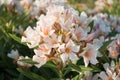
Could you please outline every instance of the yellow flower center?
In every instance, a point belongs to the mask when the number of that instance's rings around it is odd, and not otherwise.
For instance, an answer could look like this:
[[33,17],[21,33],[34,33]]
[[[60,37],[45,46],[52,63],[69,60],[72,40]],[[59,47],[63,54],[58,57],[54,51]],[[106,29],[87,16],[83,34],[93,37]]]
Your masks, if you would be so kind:
[[116,55],[115,51],[111,51],[111,56],[113,57],[117,56]]
[[42,32],[46,35],[50,34],[49,33],[49,29],[46,29]]
[[78,40],[80,40],[81,36],[81,33],[77,33],[75,34]]
[[65,47],[65,52],[69,54],[71,51],[71,50],[68,46],[66,49]]
[[86,52],[84,53],[86,54],[84,54],[86,58],[90,57],[90,52],[88,51]]
[[114,79],[110,76],[109,75],[108,80],[112,80]]
[[52,40],[52,44],[57,44],[57,41],[56,40]]

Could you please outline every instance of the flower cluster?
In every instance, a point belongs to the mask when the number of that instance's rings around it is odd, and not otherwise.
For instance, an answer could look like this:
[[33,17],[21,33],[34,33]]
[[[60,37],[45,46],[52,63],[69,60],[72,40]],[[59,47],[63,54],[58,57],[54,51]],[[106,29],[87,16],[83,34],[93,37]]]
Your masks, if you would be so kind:
[[[98,43],[100,40],[95,38],[94,43],[91,43],[91,39],[92,41],[97,33],[98,34],[99,31],[103,31],[101,30],[96,30],[89,34],[88,33],[90,32],[90,28],[89,25],[92,20],[92,18],[87,16],[88,15],[84,12],[83,11],[79,17],[79,15],[77,11],[70,7],[65,6],[61,5],[56,5],[54,4],[47,7],[47,11],[46,15],[41,15],[36,25],[33,29],[30,27],[27,28],[25,32],[24,31],[25,36],[22,37],[22,42],[27,42],[28,47],[31,48],[35,48],[34,50],[35,54],[33,57],[33,61],[40,63],[35,66],[40,67],[47,62],[47,61],[52,59],[57,60],[61,60],[64,65],[71,60],[72,62],[76,62],[80,57],[83,57],[84,58],[84,62],[86,67],[88,66],[89,62],[93,64],[99,63],[98,62],[98,60],[96,58],[99,52],[97,47],[95,46],[99,46]],[[103,44],[101,43],[99,44],[101,44],[100,46]]]
[[[79,12],[73,8],[64,4],[66,0],[57,1],[59,0],[44,0],[46,1],[40,0],[20,0],[22,1],[17,1],[19,2],[19,6],[22,5],[21,7],[25,7],[23,9],[29,10],[30,11],[30,15],[33,15],[37,16],[37,22],[35,26],[34,27],[28,26],[26,30],[23,33],[23,30],[20,26],[19,29],[15,32],[22,34],[22,38],[21,41],[22,43],[26,43],[28,47],[34,51],[34,55],[32,57],[32,61],[38,63],[33,65],[37,67],[37,69],[41,67],[49,61],[52,61],[60,67],[64,68],[71,63],[76,65],[77,62],[80,61],[84,63],[85,68],[90,67],[95,65],[96,66],[102,67],[103,70],[98,71],[98,73],[93,73],[89,71],[85,71],[79,74],[84,74],[84,76],[80,79],[83,80],[119,80],[120,78],[120,68],[119,64],[120,48],[120,17],[116,17],[112,15],[109,15],[105,13],[98,13],[91,15],[88,16],[86,12],[81,12],[79,15]],[[29,57],[27,57],[19,56],[18,51],[11,51],[12,54],[8,54],[8,56],[16,60],[18,65],[23,66],[31,67],[32,65],[30,64],[21,62],[22,59],[29,59]],[[102,2],[96,9],[102,9],[105,5],[106,4],[113,5],[113,0],[109,0],[105,1],[103,0],[99,0],[96,3],[97,6],[99,1],[104,1],[104,5]],[[16,5],[17,5],[16,1],[12,0],[7,5],[11,5],[12,1]],[[41,12],[43,10],[44,14],[41,13],[39,17],[38,15],[40,11]],[[108,61],[107,63],[103,61]],[[108,63],[111,62],[110,64]]]
[[7,5],[7,8],[13,10],[11,9],[15,9],[15,12],[20,13],[26,12],[31,16],[39,17],[37,16],[40,15],[42,13],[46,13],[46,7],[47,7],[52,4],[61,4],[67,2],[67,0],[59,0],[61,1],[57,0],[0,0],[0,6],[4,4],[5,5]]

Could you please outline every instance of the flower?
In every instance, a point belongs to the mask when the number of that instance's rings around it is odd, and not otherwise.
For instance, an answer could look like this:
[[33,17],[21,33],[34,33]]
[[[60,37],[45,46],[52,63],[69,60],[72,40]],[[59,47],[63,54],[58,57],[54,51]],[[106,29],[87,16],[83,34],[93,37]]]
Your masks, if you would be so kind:
[[85,76],[80,80],[98,80],[98,76],[99,78],[98,74],[93,75],[93,73],[89,71],[85,71],[84,74]]
[[21,35],[25,35],[23,34],[23,30],[22,26],[19,26],[17,30],[16,28],[14,31],[19,34]]
[[57,34],[52,34],[51,37],[48,37],[44,39],[44,41],[48,46],[50,48],[55,48],[59,47],[59,46],[61,42],[62,36],[61,35],[59,36],[55,35]]
[[[78,12],[72,8],[68,8],[66,9],[65,9],[63,13],[59,18],[58,22],[61,26],[63,30],[70,31],[73,27],[73,25],[74,27],[77,19],[78,16],[79,18]],[[74,20],[75,20],[75,21],[74,22]]]
[[37,21],[37,25],[36,29],[39,34],[44,38],[45,37],[47,37],[53,34],[55,30],[52,29],[52,26],[55,22],[55,17],[53,16],[48,15],[44,16],[46,15],[41,15],[38,22]]
[[36,49],[34,49],[35,54],[40,56],[43,55],[49,55],[51,51],[51,50],[46,44],[42,44]]
[[80,46],[73,44],[75,43],[71,40],[68,40],[70,41],[66,44],[64,44],[60,45],[59,50],[60,53],[62,53],[60,56],[64,64],[65,64],[65,62],[69,59],[72,61],[77,61],[78,59],[77,54],[75,54],[79,51],[80,47]]
[[41,39],[40,35],[36,32],[38,31],[36,31],[29,26],[25,31],[25,33],[24,31],[25,36],[22,36],[21,42],[27,42],[28,47],[31,48],[38,46],[39,42],[40,44]]
[[93,40],[93,44],[96,48],[97,51],[103,44],[104,40],[104,36],[102,36]]
[[38,63],[39,64],[35,64],[36,67],[39,68],[43,65],[48,61],[48,58],[46,56],[42,56],[34,55],[32,59],[34,59],[32,60]]
[[39,64],[35,64],[35,66],[39,68],[47,62],[49,58],[46,56],[50,55],[51,49],[48,48],[47,45],[43,44],[39,46],[39,48],[34,50],[35,54],[32,59],[34,61],[38,63]]
[[50,15],[52,15],[56,17],[56,20],[59,19],[60,15],[61,16],[65,9],[64,6],[58,5],[52,4],[54,5],[49,5],[51,6],[47,7],[47,13],[45,14]]
[[25,56],[20,56],[17,61],[17,63],[19,66],[26,67],[32,67],[32,65],[21,61],[19,60],[25,59],[29,59],[29,57],[27,56],[23,57]]
[[12,49],[10,53],[7,54],[7,56],[13,59],[17,60],[19,57],[19,53],[17,49],[15,50]]
[[80,27],[76,27],[74,31],[72,31],[72,37],[79,42],[82,40],[85,40],[87,36],[87,32]]
[[90,63],[94,64],[98,63],[97,58],[96,60],[97,54],[98,52],[94,46],[95,45],[93,45],[89,43],[87,43],[87,45],[83,52],[79,54],[81,55],[79,56],[83,56],[85,65],[86,68],[88,65],[90,60]]

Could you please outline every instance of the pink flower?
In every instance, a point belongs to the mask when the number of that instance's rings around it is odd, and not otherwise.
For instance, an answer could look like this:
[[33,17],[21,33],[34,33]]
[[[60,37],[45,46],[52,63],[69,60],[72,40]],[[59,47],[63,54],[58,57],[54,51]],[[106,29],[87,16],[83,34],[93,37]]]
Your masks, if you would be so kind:
[[40,36],[35,30],[30,27],[28,27],[25,31],[25,33],[24,31],[25,36],[22,36],[22,38],[21,42],[27,42],[28,47],[31,48],[38,46],[40,41],[41,41],[41,37]]
[[76,27],[74,31],[72,33],[72,37],[79,42],[79,41],[84,40],[85,40],[87,36],[87,32],[80,27]]
[[77,54],[75,54],[79,51],[80,47],[80,46],[73,44],[75,43],[71,40],[68,40],[70,41],[66,44],[64,44],[60,45],[59,50],[59,52],[63,53],[60,55],[60,56],[64,64],[65,64],[65,62],[69,59],[72,61],[77,61],[78,59]]
[[33,61],[37,62],[39,64],[35,64],[36,67],[39,68],[47,62],[48,58],[46,56],[42,56],[34,55],[33,57]]
[[86,68],[88,66],[89,62],[93,64],[94,64],[98,63],[97,59],[96,59],[98,51],[96,49],[93,45],[88,43],[86,47],[82,53],[81,52],[80,56],[83,56],[85,65]]
[[47,44],[49,48],[55,48],[59,47],[62,37],[61,35],[59,36],[55,35],[57,34],[52,34],[51,37],[48,37],[44,39],[44,41],[46,44],[46,46]]
[[52,26],[55,22],[55,17],[53,16],[48,15],[44,16],[46,15],[41,15],[38,22],[37,21],[37,25],[36,29],[39,34],[44,38],[45,37],[47,37],[53,34],[55,30],[52,29]]

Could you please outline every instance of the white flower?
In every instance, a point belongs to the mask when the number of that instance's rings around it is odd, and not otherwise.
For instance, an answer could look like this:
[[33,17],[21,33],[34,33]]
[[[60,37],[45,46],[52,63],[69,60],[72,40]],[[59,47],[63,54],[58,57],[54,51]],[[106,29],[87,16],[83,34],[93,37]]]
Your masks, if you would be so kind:
[[19,34],[23,35],[23,30],[22,26],[19,26],[18,29],[15,29],[15,32]]
[[102,36],[98,39],[94,39],[93,42],[93,44],[96,48],[97,51],[103,44],[104,40],[104,36]]
[[78,14],[78,12],[72,8],[67,8],[69,9],[65,9],[65,10],[61,16],[60,17],[58,21],[62,28],[63,29],[67,31],[70,31],[73,27],[74,25],[75,27],[75,22],[77,21],[74,22],[73,20],[78,20],[75,18],[79,17]]
[[45,37],[47,37],[53,34],[55,30],[52,29],[52,26],[55,22],[55,17],[50,15],[46,15],[45,17],[45,15],[41,15],[38,22],[37,21],[37,25],[36,29],[39,34],[44,38]]
[[83,56],[85,65],[86,68],[88,65],[90,61],[91,64],[95,64],[98,63],[97,58],[96,60],[97,54],[98,52],[94,46],[94,45],[88,43],[86,47],[82,53],[79,55]]
[[30,27],[28,27],[25,32],[24,31],[25,36],[22,36],[22,38],[21,42],[27,42],[28,47],[31,48],[38,46],[38,45],[41,40],[40,38],[41,38],[39,34],[36,32],[38,31],[36,31]]
[[44,55],[49,55],[51,51],[50,47],[49,49],[48,46],[46,44],[42,44],[36,49],[34,49],[35,54],[39,56]]
[[120,33],[120,26],[117,26],[117,28],[115,30]]
[[59,36],[55,35],[57,34],[52,34],[51,37],[48,37],[44,39],[44,40],[46,44],[46,46],[47,44],[49,48],[55,48],[59,47],[62,37],[61,35]]
[[11,50],[11,52],[7,54],[7,56],[13,59],[17,60],[19,58],[19,54],[18,50]]
[[110,6],[111,5],[114,3],[113,0],[107,0],[107,2]]
[[42,56],[34,55],[33,57],[33,61],[37,62],[39,64],[35,64],[36,67],[39,68],[47,62],[48,58],[46,56]]
[[115,47],[110,47],[108,48],[109,52],[109,57],[113,58],[117,58],[119,54],[116,49]]
[[64,11],[64,9],[65,11],[64,6],[58,5],[49,5],[51,6],[47,7],[47,13],[45,14],[50,15],[51,15],[55,16],[56,20],[56,22]]
[[107,69],[109,69],[113,71],[115,70],[115,62],[113,61],[112,60],[110,64],[108,63],[103,64],[104,69],[107,71]]
[[100,27],[97,29],[101,29],[99,30],[106,35],[111,32],[110,23],[111,22],[107,21],[107,14],[104,14],[100,13],[98,14],[93,17],[94,21],[94,26],[98,25]]
[[84,23],[85,21],[86,19],[87,21],[87,14],[85,12],[81,12],[80,17],[80,23]]
[[32,65],[21,61],[19,60],[25,59],[29,59],[29,57],[27,56],[23,57],[25,56],[20,56],[18,59],[17,64],[20,66],[27,67],[31,67]]
[[62,44],[59,48],[59,52],[63,53],[60,55],[60,56],[64,64],[65,64],[65,62],[69,59],[72,61],[77,61],[78,59],[76,52],[78,52],[80,48],[80,46],[73,44],[75,43],[71,40],[68,40],[70,41],[66,44]]
[[113,58],[117,58],[119,54],[118,50],[119,51],[118,49],[117,51],[117,47],[119,49],[118,45],[115,43],[117,43],[115,39],[114,41],[113,41],[108,45],[109,57]]
[[72,37],[79,42],[79,41],[84,40],[85,40],[87,36],[87,32],[80,27],[76,27],[74,31],[72,33]]
[[27,5],[27,7],[32,5],[32,2],[34,1],[30,0],[21,0],[20,3],[22,6],[26,7]]
[[98,80],[98,76],[99,78],[98,74],[93,75],[93,73],[89,71],[84,71],[84,75],[86,75],[80,80]]

